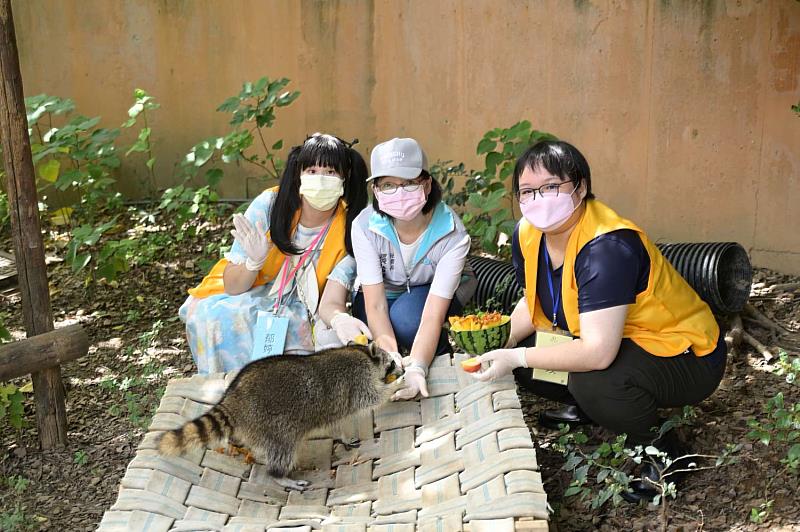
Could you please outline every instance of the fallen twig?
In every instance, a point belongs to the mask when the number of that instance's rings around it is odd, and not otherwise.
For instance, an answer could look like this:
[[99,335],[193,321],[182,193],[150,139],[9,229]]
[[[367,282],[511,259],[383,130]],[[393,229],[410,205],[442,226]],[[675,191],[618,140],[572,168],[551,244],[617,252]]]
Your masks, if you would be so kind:
[[785,334],[789,332],[784,328],[768,318],[751,304],[747,303],[744,309],[747,315],[755,321],[763,326],[776,332],[779,334]]
[[773,285],[767,288],[766,292],[771,293],[782,291],[791,291],[795,290],[800,289],[800,282],[790,282],[788,283],[784,283]]
[[747,332],[743,331],[742,336],[743,340],[754,348],[768,361],[774,357],[768,349],[762,344]]

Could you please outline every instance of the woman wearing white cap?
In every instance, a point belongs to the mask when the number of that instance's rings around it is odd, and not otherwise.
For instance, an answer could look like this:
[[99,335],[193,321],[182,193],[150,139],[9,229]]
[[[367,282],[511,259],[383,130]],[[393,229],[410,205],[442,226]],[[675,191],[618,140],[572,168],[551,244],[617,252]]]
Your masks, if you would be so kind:
[[449,351],[449,344],[441,326],[448,315],[459,314],[476,289],[476,279],[466,260],[470,245],[470,238],[460,219],[441,199],[441,188],[429,173],[425,154],[417,142],[409,138],[395,138],[375,146],[371,155],[371,175],[367,181],[372,182],[374,197],[372,205],[364,209],[354,220],[351,232],[360,288],[354,298],[353,313],[356,318],[367,320],[374,339],[380,347],[391,352],[410,351],[405,376],[407,387],[398,391],[393,399],[413,399],[418,393],[428,396],[426,381],[428,368],[434,356]]

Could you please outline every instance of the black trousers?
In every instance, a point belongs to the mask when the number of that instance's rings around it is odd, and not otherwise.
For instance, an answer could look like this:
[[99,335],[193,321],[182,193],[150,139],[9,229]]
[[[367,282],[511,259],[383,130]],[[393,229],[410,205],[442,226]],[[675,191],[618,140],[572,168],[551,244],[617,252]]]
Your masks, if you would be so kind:
[[[537,395],[566,404],[577,404],[595,423],[614,432],[627,434],[629,444],[645,444],[655,440],[661,422],[656,409],[695,405],[711,395],[719,385],[725,370],[725,357],[715,362],[706,357],[698,357],[691,351],[672,357],[661,357],[650,354],[629,339],[623,338],[617,357],[607,369],[584,372],[570,372],[567,386],[532,379],[532,369],[519,368],[514,372],[519,384]],[[517,345],[529,347],[534,345],[535,333]]]

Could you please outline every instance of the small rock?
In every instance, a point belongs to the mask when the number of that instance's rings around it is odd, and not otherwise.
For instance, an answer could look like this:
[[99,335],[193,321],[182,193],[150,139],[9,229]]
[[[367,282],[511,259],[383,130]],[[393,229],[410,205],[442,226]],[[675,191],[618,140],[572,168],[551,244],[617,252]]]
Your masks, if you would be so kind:
[[195,265],[193,261],[192,260],[188,260],[184,263],[184,267],[188,270],[190,270],[194,269]]
[[27,451],[26,448],[22,447],[18,447],[13,450],[13,452],[14,456],[21,459],[26,457],[25,456],[27,455]]
[[90,485],[92,485],[93,486],[98,484],[101,480],[101,478],[99,477],[93,477],[90,481]]

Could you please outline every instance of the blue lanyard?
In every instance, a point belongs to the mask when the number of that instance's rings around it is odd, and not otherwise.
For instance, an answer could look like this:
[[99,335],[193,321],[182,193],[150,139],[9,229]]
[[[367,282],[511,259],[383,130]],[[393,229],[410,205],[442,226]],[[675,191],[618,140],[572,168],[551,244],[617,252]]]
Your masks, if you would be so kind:
[[559,291],[557,297],[554,294],[553,281],[549,254],[545,243],[543,241],[544,247],[544,254],[546,265],[548,283],[551,299],[553,301],[552,322],[553,331],[557,329],[557,311],[561,295],[561,291]]

